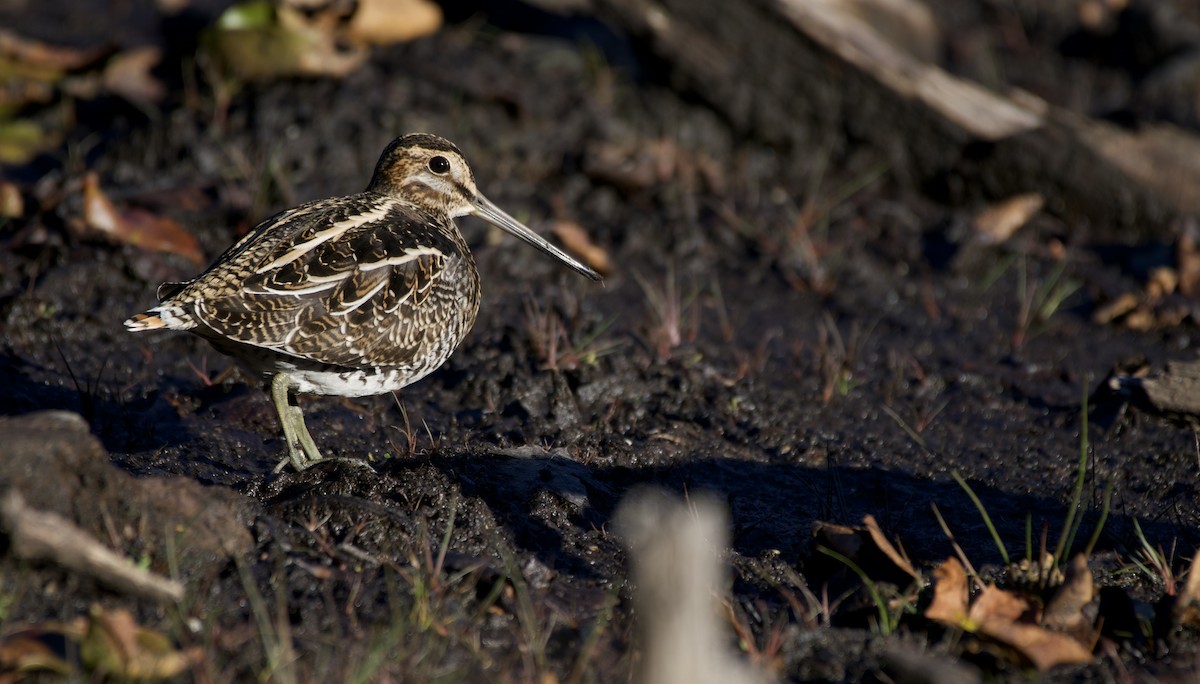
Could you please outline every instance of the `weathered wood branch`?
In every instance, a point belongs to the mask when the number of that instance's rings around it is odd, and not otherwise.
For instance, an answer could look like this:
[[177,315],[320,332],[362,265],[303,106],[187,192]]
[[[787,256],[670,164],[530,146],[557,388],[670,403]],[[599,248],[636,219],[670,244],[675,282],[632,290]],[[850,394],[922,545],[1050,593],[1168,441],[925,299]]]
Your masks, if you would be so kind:
[[[914,55],[931,53],[930,49],[913,49],[903,32],[920,34],[927,20],[918,4],[905,0],[750,0],[734,3],[699,0],[595,0],[596,12],[640,42],[660,63],[672,85],[698,95],[743,133],[790,149],[792,155],[827,153],[835,162],[864,147],[886,156],[898,181],[937,192],[956,202],[1005,197],[1034,190],[1047,197],[1047,209],[1069,221],[1088,221],[1108,240],[1161,231],[1180,214],[1200,212],[1200,139],[1168,124],[1132,131],[1059,109],[1027,93],[994,93]],[[880,19],[891,12],[895,21]]]
[[0,528],[9,538],[11,554],[25,560],[50,562],[67,570],[90,577],[112,589],[128,594],[163,602],[178,602],[184,597],[184,587],[177,582],[136,567],[126,558],[114,552],[61,516],[29,507],[15,489],[10,488],[0,496]]

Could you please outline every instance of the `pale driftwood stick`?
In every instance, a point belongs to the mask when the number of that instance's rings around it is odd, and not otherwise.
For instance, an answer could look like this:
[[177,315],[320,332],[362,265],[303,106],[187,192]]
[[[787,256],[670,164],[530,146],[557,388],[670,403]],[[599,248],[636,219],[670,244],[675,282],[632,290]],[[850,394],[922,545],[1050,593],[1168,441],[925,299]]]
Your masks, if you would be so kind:
[[996,142],[1049,125],[1062,129],[1065,144],[1091,150],[1137,184],[1186,213],[1200,211],[1200,196],[1192,190],[1200,180],[1200,139],[1171,125],[1146,126],[1142,131],[1131,133],[1114,125],[1063,111],[1028,93],[996,94],[973,82],[952,75],[936,65],[920,60],[894,45],[859,16],[861,2],[842,0],[774,0],[777,11],[817,44],[863,71],[897,94],[916,100],[976,138]]
[[972,82],[950,75],[939,67],[925,62],[898,48],[878,33],[854,12],[854,6],[842,0],[777,0],[778,11],[818,44],[867,73],[895,92],[916,99],[977,138],[995,141],[1039,127],[1044,123],[1038,107],[1029,107],[995,94]]
[[1170,361],[1163,372],[1144,378],[1139,377],[1117,376],[1109,381],[1110,387],[1120,393],[1131,398],[1135,404],[1144,409],[1193,424],[1200,420],[1200,361]]
[[184,597],[184,587],[179,583],[135,567],[124,557],[107,548],[68,520],[56,514],[37,510],[27,506],[19,492],[10,488],[0,498],[0,528],[9,535],[13,555],[24,560],[51,562],[73,572],[86,575],[117,591],[162,602],[178,602]]
[[897,181],[916,187],[956,180],[944,188],[955,203],[975,203],[1037,190],[1045,197],[1047,211],[1071,223],[1087,220],[1102,240],[1163,235],[1180,214],[1200,213],[1200,137],[1168,124],[1147,125],[1134,132],[1060,108],[1022,91],[992,92],[921,57],[940,44],[932,18],[909,0],[748,0],[732,3],[715,0],[590,0],[595,13],[639,42],[661,61],[671,85],[697,95],[728,119],[738,134],[750,134],[791,152],[791,158],[803,159],[806,154],[846,155],[849,145],[883,154]]

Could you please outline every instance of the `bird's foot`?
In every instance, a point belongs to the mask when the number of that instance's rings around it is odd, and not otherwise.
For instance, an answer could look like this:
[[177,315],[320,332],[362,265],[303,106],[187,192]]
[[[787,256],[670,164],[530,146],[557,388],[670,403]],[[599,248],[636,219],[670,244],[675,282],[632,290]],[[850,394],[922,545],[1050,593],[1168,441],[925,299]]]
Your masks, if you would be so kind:
[[323,458],[305,423],[304,417],[300,406],[292,402],[289,390],[288,378],[282,372],[274,377],[271,386],[271,396],[279,416],[288,450],[287,457],[281,460],[272,471],[277,474],[290,464],[296,472],[301,472],[321,462],[340,461],[366,467],[374,473],[373,468],[364,460],[348,458]]
[[273,473],[277,474],[281,472],[290,464],[297,473],[319,464],[336,463],[343,463],[365,468],[372,473],[376,472],[373,466],[366,460],[347,457],[320,457],[316,459],[311,459],[307,455],[290,453],[275,466]]

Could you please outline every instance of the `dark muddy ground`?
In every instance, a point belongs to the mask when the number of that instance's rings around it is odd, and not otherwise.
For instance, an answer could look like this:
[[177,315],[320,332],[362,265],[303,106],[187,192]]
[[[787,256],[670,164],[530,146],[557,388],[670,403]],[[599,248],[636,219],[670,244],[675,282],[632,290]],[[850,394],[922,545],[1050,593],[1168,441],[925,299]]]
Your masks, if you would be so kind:
[[[624,492],[646,482],[677,492],[714,491],[732,510],[733,599],[762,645],[783,624],[775,666],[790,681],[888,681],[881,653],[900,643],[957,655],[957,644],[915,618],[894,637],[879,636],[853,597],[826,623],[796,611],[785,598],[802,581],[819,593],[825,575],[810,534],[815,520],[854,524],[870,512],[925,569],[953,553],[929,506],[935,502],[976,567],[998,568],[998,550],[952,471],[969,480],[1011,548],[1024,549],[1026,516],[1055,539],[1076,482],[1084,394],[1093,394],[1083,539],[1092,533],[1105,482],[1115,481],[1112,509],[1093,562],[1100,581],[1151,606],[1163,589],[1133,566],[1136,519],[1151,542],[1175,547],[1178,570],[1199,542],[1198,451],[1194,430],[1126,410],[1099,388],[1113,368],[1142,357],[1155,366],[1190,355],[1194,323],[1142,332],[1092,322],[1097,306],[1143,286],[1149,265],[1172,262],[1173,234],[1152,243],[1120,244],[1104,226],[1072,225],[1043,214],[1000,247],[976,244],[969,223],[976,206],[944,206],[901,184],[866,150],[842,160],[775,148],[734,134],[716,114],[661,82],[633,45],[588,20],[541,35],[458,10],[435,36],[376,51],[366,66],[346,78],[286,80],[242,88],[224,114],[187,62],[169,64],[164,75],[176,90],[161,111],[143,112],[115,100],[81,103],[78,124],[60,150],[5,174],[31,195],[61,187],[62,203],[4,224],[0,288],[3,335],[0,411],[8,416],[59,408],[81,413],[113,463],[137,482],[176,476],[199,483],[234,515],[213,528],[238,543],[191,555],[164,541],[155,517],[124,529],[97,522],[137,485],[103,486],[73,467],[5,479],[28,488],[27,498],[69,513],[123,551],[186,580],[189,600],[170,610],[116,595],[53,568],[5,560],[1,577],[9,624],[72,619],[94,601],[133,608],[141,620],[206,653],[185,678],[222,682],[269,677],[326,682],[379,671],[399,681],[568,679],[578,666],[583,681],[625,680],[635,661],[624,554],[607,527]],[[577,222],[613,257],[614,269],[599,287],[467,219],[486,294],[476,329],[443,369],[394,398],[306,400],[308,424],[328,455],[371,460],[375,473],[333,462],[301,474],[271,474],[283,451],[273,410],[259,386],[221,375],[231,362],[190,336],[133,337],[120,322],[152,304],[158,282],[188,278],[199,268],[181,257],[115,245],[71,230],[81,208],[77,179],[93,169],[112,198],[174,217],[196,236],[210,259],[258,220],[301,201],[360,190],[385,142],[409,130],[443,134],[465,150],[488,197],[541,230],[557,219]],[[1133,102],[1134,67],[1064,52],[1070,18],[1035,5],[943,2],[950,66],[975,77],[994,63],[990,75],[1095,116],[1149,115]],[[103,27],[121,43],[180,41],[190,22],[159,23],[150,9],[124,6],[97,19],[43,2],[0,10],[0,22],[40,39],[87,45]],[[1122,643],[1091,665],[1054,670],[1049,681],[1118,681],[1124,672],[1179,681],[1197,666],[1187,634]],[[1004,680],[1034,675],[985,652],[970,661]],[[561,322],[567,338],[549,353],[542,331]],[[431,560],[449,532],[444,568]],[[572,40],[591,34],[602,50]]]

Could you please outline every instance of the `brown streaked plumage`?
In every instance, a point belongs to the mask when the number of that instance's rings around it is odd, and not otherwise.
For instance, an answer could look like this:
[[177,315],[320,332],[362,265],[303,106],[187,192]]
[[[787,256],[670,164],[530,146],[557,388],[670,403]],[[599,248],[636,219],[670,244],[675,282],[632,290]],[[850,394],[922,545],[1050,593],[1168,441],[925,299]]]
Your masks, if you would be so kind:
[[159,289],[160,304],[124,322],[129,331],[167,329],[192,331],[254,372],[271,377],[271,394],[282,423],[291,464],[299,471],[322,459],[293,397],[296,392],[360,397],[399,389],[431,373],[449,357],[473,325],[479,307],[480,285],[473,258],[453,219],[471,213],[511,233],[596,281],[600,275],[557,249],[479,194],[467,162],[453,143],[433,135],[415,134],[396,139],[384,150],[364,193],[312,202],[268,218],[219,257],[205,272],[185,283],[164,283]]

